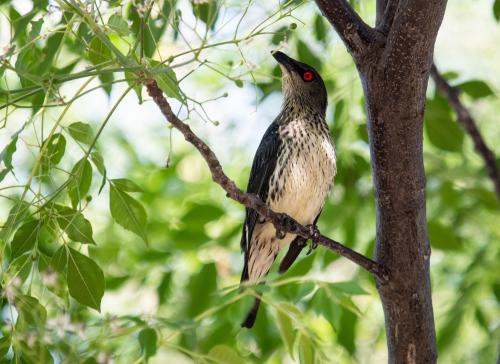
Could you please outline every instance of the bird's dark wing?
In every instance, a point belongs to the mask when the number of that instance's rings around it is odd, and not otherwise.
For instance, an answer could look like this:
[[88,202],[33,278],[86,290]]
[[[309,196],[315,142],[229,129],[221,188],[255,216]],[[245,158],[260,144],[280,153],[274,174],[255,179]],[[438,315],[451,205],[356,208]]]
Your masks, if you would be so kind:
[[[276,167],[279,149],[281,144],[278,134],[279,125],[275,120],[269,127],[265,133],[256,152],[251,169],[247,192],[256,194],[264,201],[266,201],[268,193],[270,179]],[[258,219],[258,214],[253,210],[247,208],[241,241],[241,248],[245,256],[245,264],[241,279],[243,281],[248,279],[247,262],[248,262],[249,246],[255,225]]]
[[[285,273],[294,262],[297,258],[300,253],[306,245],[307,239],[300,236],[297,236],[290,244],[289,248],[285,256],[282,260],[279,267],[279,273]],[[314,226],[316,223],[319,218],[321,210],[314,220]]]

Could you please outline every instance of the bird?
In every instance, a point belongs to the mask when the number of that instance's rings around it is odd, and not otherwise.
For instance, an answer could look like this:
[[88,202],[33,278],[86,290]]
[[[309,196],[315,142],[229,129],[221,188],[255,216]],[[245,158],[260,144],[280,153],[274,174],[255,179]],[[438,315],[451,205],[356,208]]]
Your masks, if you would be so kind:
[[[326,87],[319,73],[311,66],[300,62],[279,51],[271,51],[272,55],[281,68],[283,100],[281,110],[264,134],[253,160],[246,193],[257,194],[274,212],[286,214],[301,224],[309,227],[317,233],[316,223],[333,184],[333,180],[336,174],[336,152],[326,119],[327,97]],[[288,245],[288,250],[279,267],[279,272],[283,273],[291,266],[307,243],[307,239],[290,233],[282,234],[277,231],[272,223],[263,219],[254,209],[246,208],[241,240],[241,248],[244,255],[244,265],[240,284],[244,290],[245,282],[253,284],[261,281],[268,273],[280,250]],[[247,329],[254,326],[261,300],[257,295],[250,310],[241,325]]]

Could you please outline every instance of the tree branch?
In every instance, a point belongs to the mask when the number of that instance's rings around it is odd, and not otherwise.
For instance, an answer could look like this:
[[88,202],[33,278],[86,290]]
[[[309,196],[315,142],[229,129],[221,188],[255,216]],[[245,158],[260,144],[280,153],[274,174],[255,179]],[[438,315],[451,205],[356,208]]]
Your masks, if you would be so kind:
[[377,0],[376,9],[376,23],[377,29],[379,29],[382,33],[387,35],[392,24],[399,4],[399,0]]
[[319,234],[315,234],[308,228],[300,224],[290,217],[284,214],[274,212],[255,194],[246,193],[239,189],[234,182],[227,177],[222,168],[216,156],[206,143],[201,140],[191,129],[188,125],[181,121],[173,112],[168,102],[157,84],[155,80],[145,80],[144,83],[149,94],[160,109],[165,118],[178,130],[183,134],[184,138],[196,148],[205,160],[209,168],[212,175],[212,179],[226,191],[228,197],[256,211],[268,221],[272,222],[276,230],[299,235],[307,239],[311,239],[318,244],[323,246],[343,256],[362,267],[367,271],[372,273],[383,283],[389,279],[388,271],[382,266],[376,262],[362,255],[334,240]]
[[457,116],[458,121],[469,135],[473,141],[476,152],[483,158],[488,175],[492,181],[499,201],[500,203],[500,172],[497,165],[495,156],[491,149],[486,144],[481,134],[473,117],[469,111],[460,100],[459,96],[460,92],[456,87],[451,86],[443,76],[439,72],[434,63],[431,69],[431,75],[436,85],[437,90],[447,99],[450,105],[454,110]]
[[333,26],[345,44],[348,50],[356,61],[359,61],[366,53],[376,37],[376,32],[360,18],[358,14],[353,9],[346,0],[316,0],[317,5],[323,14]]

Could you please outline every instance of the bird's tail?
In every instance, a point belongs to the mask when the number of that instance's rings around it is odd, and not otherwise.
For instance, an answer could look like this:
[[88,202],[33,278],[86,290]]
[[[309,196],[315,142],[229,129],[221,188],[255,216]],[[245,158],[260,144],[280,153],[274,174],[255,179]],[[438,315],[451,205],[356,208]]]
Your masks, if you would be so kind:
[[279,268],[279,274],[285,273],[288,269],[295,261],[302,250],[306,245],[307,240],[299,236],[298,235],[291,243],[287,252],[285,256],[281,262]]
[[244,321],[242,322],[241,327],[250,328],[248,329],[252,328],[255,322],[260,304],[262,300],[258,297],[256,297],[253,304]]

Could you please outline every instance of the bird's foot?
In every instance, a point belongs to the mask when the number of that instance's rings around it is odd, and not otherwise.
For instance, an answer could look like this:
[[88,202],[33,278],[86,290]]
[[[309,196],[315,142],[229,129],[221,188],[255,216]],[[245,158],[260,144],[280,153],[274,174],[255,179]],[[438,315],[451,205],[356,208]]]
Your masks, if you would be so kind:
[[278,225],[279,225],[276,229],[276,235],[278,239],[284,239],[287,233],[292,231],[296,228],[296,223],[291,217],[286,214],[282,213],[278,213]]
[[320,232],[316,225],[312,224],[306,226],[309,230],[310,234],[311,242],[308,252],[307,251],[306,255],[309,255],[313,250],[317,248],[317,239],[319,238],[320,234]]

